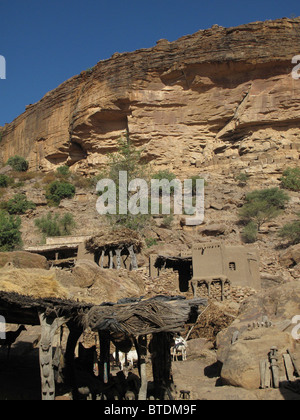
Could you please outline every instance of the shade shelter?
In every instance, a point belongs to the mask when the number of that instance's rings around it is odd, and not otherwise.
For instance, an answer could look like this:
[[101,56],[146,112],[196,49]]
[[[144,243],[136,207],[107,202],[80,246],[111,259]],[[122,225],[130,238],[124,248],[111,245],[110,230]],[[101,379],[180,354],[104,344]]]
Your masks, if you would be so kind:
[[[5,317],[6,323],[33,325],[41,325],[41,339],[39,345],[39,354],[42,390],[42,400],[53,400],[55,396],[54,360],[56,356],[53,352],[54,337],[57,331],[62,325],[66,325],[69,330],[68,338],[64,356],[65,362],[65,379],[71,384],[74,398],[76,398],[78,387],[74,370],[74,353],[77,342],[84,330],[91,329],[99,334],[100,344],[99,377],[94,379],[93,384],[94,390],[96,382],[97,393],[102,394],[110,387],[110,346],[111,342],[121,351],[128,352],[132,346],[135,346],[139,356],[139,370],[141,382],[138,398],[143,400],[147,398],[147,379],[145,366],[147,350],[151,353],[154,380],[158,398],[164,398],[166,394],[171,398],[171,386],[172,382],[170,349],[172,345],[173,335],[183,330],[185,325],[196,321],[199,313],[208,302],[204,299],[185,300],[181,297],[172,297],[158,296],[154,298],[145,300],[141,298],[125,299],[115,303],[104,303],[96,306],[88,303],[75,301],[65,298],[65,290],[52,278],[50,282],[47,276],[43,277],[42,274],[52,276],[45,270],[38,270],[38,273],[31,270],[32,276],[40,275],[40,284],[39,291],[34,295],[34,288],[27,287],[27,291],[22,287],[17,288],[18,282],[14,276],[15,286],[19,293],[12,291],[13,287],[5,282],[6,271],[0,277],[0,289],[5,289],[0,292],[0,314]],[[17,270],[17,274],[22,278],[29,273],[25,270]]]

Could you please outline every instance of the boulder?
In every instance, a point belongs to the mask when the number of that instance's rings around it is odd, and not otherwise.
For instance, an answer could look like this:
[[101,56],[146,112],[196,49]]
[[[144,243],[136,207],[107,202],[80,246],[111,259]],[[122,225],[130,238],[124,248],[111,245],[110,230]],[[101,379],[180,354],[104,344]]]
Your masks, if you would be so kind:
[[13,252],[4,252],[0,253],[0,269],[9,263],[16,268],[31,268],[44,269],[48,269],[48,263],[46,258],[40,255],[27,252],[23,251],[17,251]]
[[250,390],[260,389],[260,361],[268,358],[271,347],[275,346],[279,349],[278,356],[279,354],[280,367],[283,372],[282,356],[288,348],[294,350],[292,336],[288,333],[279,331],[274,328],[259,328],[252,331],[247,331],[243,332],[235,344],[231,345],[227,356],[223,364],[221,375],[223,384],[239,387]]
[[13,169],[10,165],[9,165],[8,165],[4,166],[4,167],[0,169],[0,175],[5,175],[14,170]]
[[200,234],[204,236],[219,236],[223,235],[227,232],[227,228],[226,225],[222,224],[211,224],[209,225],[199,229],[199,234]]
[[[293,338],[291,333],[294,326],[291,321],[296,315],[300,315],[300,282],[297,281],[288,283],[262,291],[251,297],[242,304],[238,317],[230,326],[219,333],[216,341],[218,361],[223,364],[221,375],[222,380],[226,384],[245,388],[246,389],[258,389],[260,385],[260,375],[259,364],[262,359],[266,359],[272,346],[276,346],[279,351],[279,361],[281,370],[284,372],[282,360],[282,355],[288,348],[300,357],[300,349],[296,342]],[[261,324],[265,316],[273,324],[267,328]],[[234,345],[232,339],[238,335],[238,338]]]
[[300,263],[300,244],[297,244],[297,245],[289,247],[289,248],[280,254],[279,260],[281,265],[287,268],[291,268],[295,266]]
[[100,272],[100,268],[95,262],[88,260],[78,260],[72,272],[73,272],[74,280],[75,280],[74,285],[75,285],[81,288],[88,288],[92,286],[96,280],[96,279]]
[[189,340],[187,344],[187,353],[189,358],[194,358],[203,356],[207,351],[212,349],[213,347],[213,343],[205,338],[198,338],[190,340]]

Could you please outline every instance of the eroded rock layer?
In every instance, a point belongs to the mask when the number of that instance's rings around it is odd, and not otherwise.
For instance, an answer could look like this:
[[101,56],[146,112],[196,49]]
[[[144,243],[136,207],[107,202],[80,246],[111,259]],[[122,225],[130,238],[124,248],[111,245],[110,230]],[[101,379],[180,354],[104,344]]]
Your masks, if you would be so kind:
[[253,23],[233,28],[213,27],[182,38],[174,42],[160,40],[154,48],[139,50],[131,53],[115,54],[111,59],[99,62],[94,68],[70,79],[48,94],[36,104],[28,106],[23,114],[3,128],[0,150],[3,163],[12,155],[18,154],[28,158],[32,170],[52,170],[58,165],[68,164],[75,170],[92,173],[97,172],[106,162],[108,153],[116,150],[117,140],[128,133],[132,142],[143,149],[144,159],[152,163],[154,167],[167,168],[181,174],[212,169],[226,173],[235,170],[262,171],[267,167],[269,172],[276,172],[286,165],[291,166],[299,164],[300,142],[300,80],[292,78],[292,58],[300,53],[300,18]]

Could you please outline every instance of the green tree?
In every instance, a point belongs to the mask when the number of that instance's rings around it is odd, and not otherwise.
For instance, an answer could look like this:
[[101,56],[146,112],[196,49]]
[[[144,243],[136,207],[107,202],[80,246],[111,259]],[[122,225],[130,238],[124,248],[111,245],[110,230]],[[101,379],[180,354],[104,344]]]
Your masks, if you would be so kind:
[[67,178],[70,174],[70,170],[68,166],[64,165],[65,166],[61,166],[57,168],[56,173],[63,178]]
[[21,225],[21,221],[20,217],[13,216],[9,214],[3,210],[0,210],[0,252],[8,252],[12,251],[17,247],[21,246],[22,242],[20,229]]
[[70,183],[62,181],[57,180],[49,184],[47,188],[46,189],[46,198],[48,201],[48,205],[58,206],[63,198],[73,198],[75,194],[76,188],[75,190],[75,186]]
[[[122,171],[127,173],[127,180],[128,184],[135,179],[143,179],[149,182],[150,180],[150,176],[147,165],[142,162],[141,156],[141,152],[134,147],[128,138],[123,138],[118,141],[118,150],[109,156],[108,168],[107,172],[100,175],[97,179],[98,180],[106,178],[113,180],[116,186],[117,206],[116,215],[106,215],[113,226],[120,225],[137,231],[142,230],[149,221],[151,216],[141,214],[133,215],[128,210],[127,214],[121,214],[119,198],[120,186],[120,172]],[[134,193],[127,190],[127,203],[130,199],[134,194]]]
[[3,188],[7,188],[9,183],[9,177],[5,175],[0,175],[0,187]]
[[72,214],[68,213],[64,214],[61,218],[57,215],[51,216],[53,215],[49,212],[47,215],[35,220],[35,225],[40,231],[44,237],[61,236],[65,236],[70,234],[75,226],[75,222]]
[[250,237],[251,231],[253,238],[254,226],[259,230],[263,224],[272,220],[280,215],[289,199],[289,196],[283,191],[278,188],[269,188],[271,189],[256,190],[246,195],[246,202],[239,212],[240,219],[247,225],[244,230]]
[[15,214],[22,215],[20,214],[25,214],[27,210],[31,209],[35,209],[36,207],[34,203],[30,201],[28,201],[25,194],[15,194],[12,199],[11,199],[6,202],[2,202],[1,204],[1,208],[7,211],[11,215]]
[[298,219],[291,223],[285,225],[279,232],[279,237],[280,237],[284,239],[288,239],[291,244],[296,244],[300,243],[300,212],[298,215]]
[[28,162],[22,157],[16,155],[8,159],[7,164],[8,165],[10,165],[15,171],[20,172],[25,172],[28,170],[29,166]]
[[300,191],[300,168],[288,168],[283,172],[283,176],[281,179],[282,187],[289,190],[296,191]]

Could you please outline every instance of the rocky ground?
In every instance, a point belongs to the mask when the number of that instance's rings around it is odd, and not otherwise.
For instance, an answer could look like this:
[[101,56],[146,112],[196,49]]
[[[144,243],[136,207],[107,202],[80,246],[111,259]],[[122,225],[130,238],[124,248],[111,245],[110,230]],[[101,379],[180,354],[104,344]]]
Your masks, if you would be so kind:
[[[289,192],[291,200],[283,214],[270,223],[263,226],[256,243],[261,255],[260,267],[264,289],[260,292],[245,288],[238,288],[227,291],[224,304],[212,298],[211,309],[199,321],[192,334],[187,362],[175,362],[173,371],[179,399],[181,390],[190,390],[192,399],[300,399],[299,393],[290,391],[283,377],[283,386],[278,390],[271,389],[260,390],[259,362],[265,358],[273,345],[278,346],[281,357],[288,348],[295,356],[300,357],[299,345],[291,337],[291,319],[300,313],[300,284],[299,279],[300,257],[299,246],[287,247],[278,237],[277,232],[286,223],[290,222],[300,209],[299,193]],[[155,218],[153,224],[144,230],[144,239],[151,238],[155,243],[149,248],[145,247],[139,258],[139,269],[137,273],[120,272],[117,279],[116,274],[79,263],[73,271],[57,270],[56,275],[61,284],[68,287],[73,298],[95,302],[104,301],[115,301],[124,296],[151,296],[162,293],[179,294],[174,273],[167,272],[158,280],[149,279],[147,270],[148,256],[152,253],[161,253],[172,255],[191,249],[193,243],[220,240],[228,244],[241,244],[241,227],[238,222],[237,212],[247,192],[259,188],[279,186],[279,177],[260,180],[252,176],[247,186],[241,187],[233,178],[222,179],[212,175],[207,179],[205,224],[197,228],[182,227],[181,217],[175,217],[172,225],[165,227],[161,218]],[[6,200],[18,192],[26,193],[28,199],[34,201],[38,207],[22,216],[22,236],[25,247],[42,243],[42,238],[34,224],[35,219],[50,212],[54,214],[72,213],[76,222],[73,235],[93,234],[107,226],[106,220],[98,215],[95,208],[96,196],[92,189],[78,187],[74,200],[63,200],[58,208],[48,207],[44,195],[43,175],[39,174],[31,179],[23,180],[23,184],[17,189],[10,188],[3,190],[1,200]],[[30,332],[22,334],[12,352],[12,358],[8,366],[5,350],[1,349],[0,360],[2,368],[0,390],[0,399],[9,399],[17,395],[21,399],[40,398],[37,351],[31,344],[36,340]],[[259,323],[266,314],[274,326],[266,331],[262,328],[248,330],[248,324]],[[239,341],[232,347],[232,335],[239,330]],[[25,387],[26,380],[21,378],[31,377],[32,388]],[[280,358],[282,377],[284,376],[284,367]],[[295,391],[299,384],[295,376]],[[21,361],[18,357],[20,351],[22,356]],[[28,341],[24,348],[24,339]],[[198,340],[204,340],[200,346]]]

